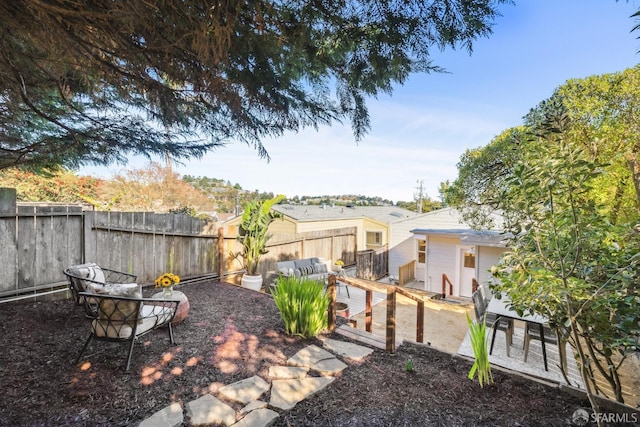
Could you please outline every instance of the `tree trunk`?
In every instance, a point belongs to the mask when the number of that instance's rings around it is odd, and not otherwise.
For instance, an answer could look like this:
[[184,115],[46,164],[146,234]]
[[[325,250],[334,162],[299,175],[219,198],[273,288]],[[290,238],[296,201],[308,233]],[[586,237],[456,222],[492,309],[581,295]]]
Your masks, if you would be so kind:
[[640,161],[639,163],[637,153],[633,152],[631,153],[627,153],[626,158],[631,171],[634,184],[636,192],[637,203],[636,204],[638,210],[640,211]]

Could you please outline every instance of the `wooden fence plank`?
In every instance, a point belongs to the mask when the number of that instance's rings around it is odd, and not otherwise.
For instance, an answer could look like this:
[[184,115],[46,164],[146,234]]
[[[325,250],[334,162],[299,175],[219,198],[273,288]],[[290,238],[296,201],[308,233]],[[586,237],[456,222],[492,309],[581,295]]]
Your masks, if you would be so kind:
[[[5,262],[0,264],[0,271],[5,279],[0,282],[0,296],[15,295],[42,285],[63,284],[67,281],[61,270],[71,265],[94,261],[102,266],[137,274],[139,283],[149,284],[160,274],[170,269],[182,276],[193,276],[217,273],[222,275],[240,269],[240,263],[230,260],[229,252],[240,250],[239,242],[232,236],[204,234],[218,231],[209,222],[176,214],[158,214],[146,212],[114,212],[82,211],[78,206],[68,207],[61,206],[47,207],[38,210],[32,205],[13,215],[6,213],[0,214],[0,255]],[[276,261],[315,256],[333,261],[340,257],[348,263],[356,262],[356,227],[279,236],[269,241],[269,252],[261,261],[262,274],[274,274]]]

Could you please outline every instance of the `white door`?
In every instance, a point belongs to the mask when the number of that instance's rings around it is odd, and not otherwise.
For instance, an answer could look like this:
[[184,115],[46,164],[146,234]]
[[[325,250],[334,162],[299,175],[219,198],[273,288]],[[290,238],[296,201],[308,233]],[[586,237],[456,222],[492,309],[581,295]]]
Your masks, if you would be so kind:
[[460,262],[459,287],[459,296],[471,298],[472,294],[472,280],[476,278],[475,275],[476,254],[473,247],[460,248],[459,258]]

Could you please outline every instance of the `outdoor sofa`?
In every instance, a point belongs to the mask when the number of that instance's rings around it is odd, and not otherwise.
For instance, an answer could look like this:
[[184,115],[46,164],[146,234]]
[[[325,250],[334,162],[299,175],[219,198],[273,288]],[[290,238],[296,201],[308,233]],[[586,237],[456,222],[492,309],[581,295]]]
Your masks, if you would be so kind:
[[285,277],[306,277],[310,279],[324,282],[328,277],[329,273],[329,269],[326,262],[317,257],[286,261],[281,261],[276,263],[276,273]]

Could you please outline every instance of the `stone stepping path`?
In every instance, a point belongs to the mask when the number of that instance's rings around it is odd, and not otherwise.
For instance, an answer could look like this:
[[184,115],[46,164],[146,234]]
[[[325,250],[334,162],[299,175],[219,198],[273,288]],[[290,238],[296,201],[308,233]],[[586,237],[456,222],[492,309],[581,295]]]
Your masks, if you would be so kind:
[[[207,394],[186,404],[184,409],[179,403],[174,403],[157,412],[138,425],[142,427],[180,427],[185,421],[185,414],[188,419],[188,425],[195,426],[212,424],[239,427],[265,427],[271,425],[279,415],[278,411],[285,411],[294,407],[297,403],[314,395],[329,386],[335,380],[335,376],[349,366],[338,359],[335,355],[352,360],[360,360],[372,353],[373,349],[359,345],[322,337],[323,348],[313,345],[306,347],[287,360],[286,366],[271,366],[268,373],[270,382],[258,376],[254,376],[222,387],[218,390],[217,395]],[[224,401],[230,401],[245,405],[237,411]],[[270,402],[265,402],[259,399],[270,390]],[[309,376],[309,372],[316,373],[321,376]]]

